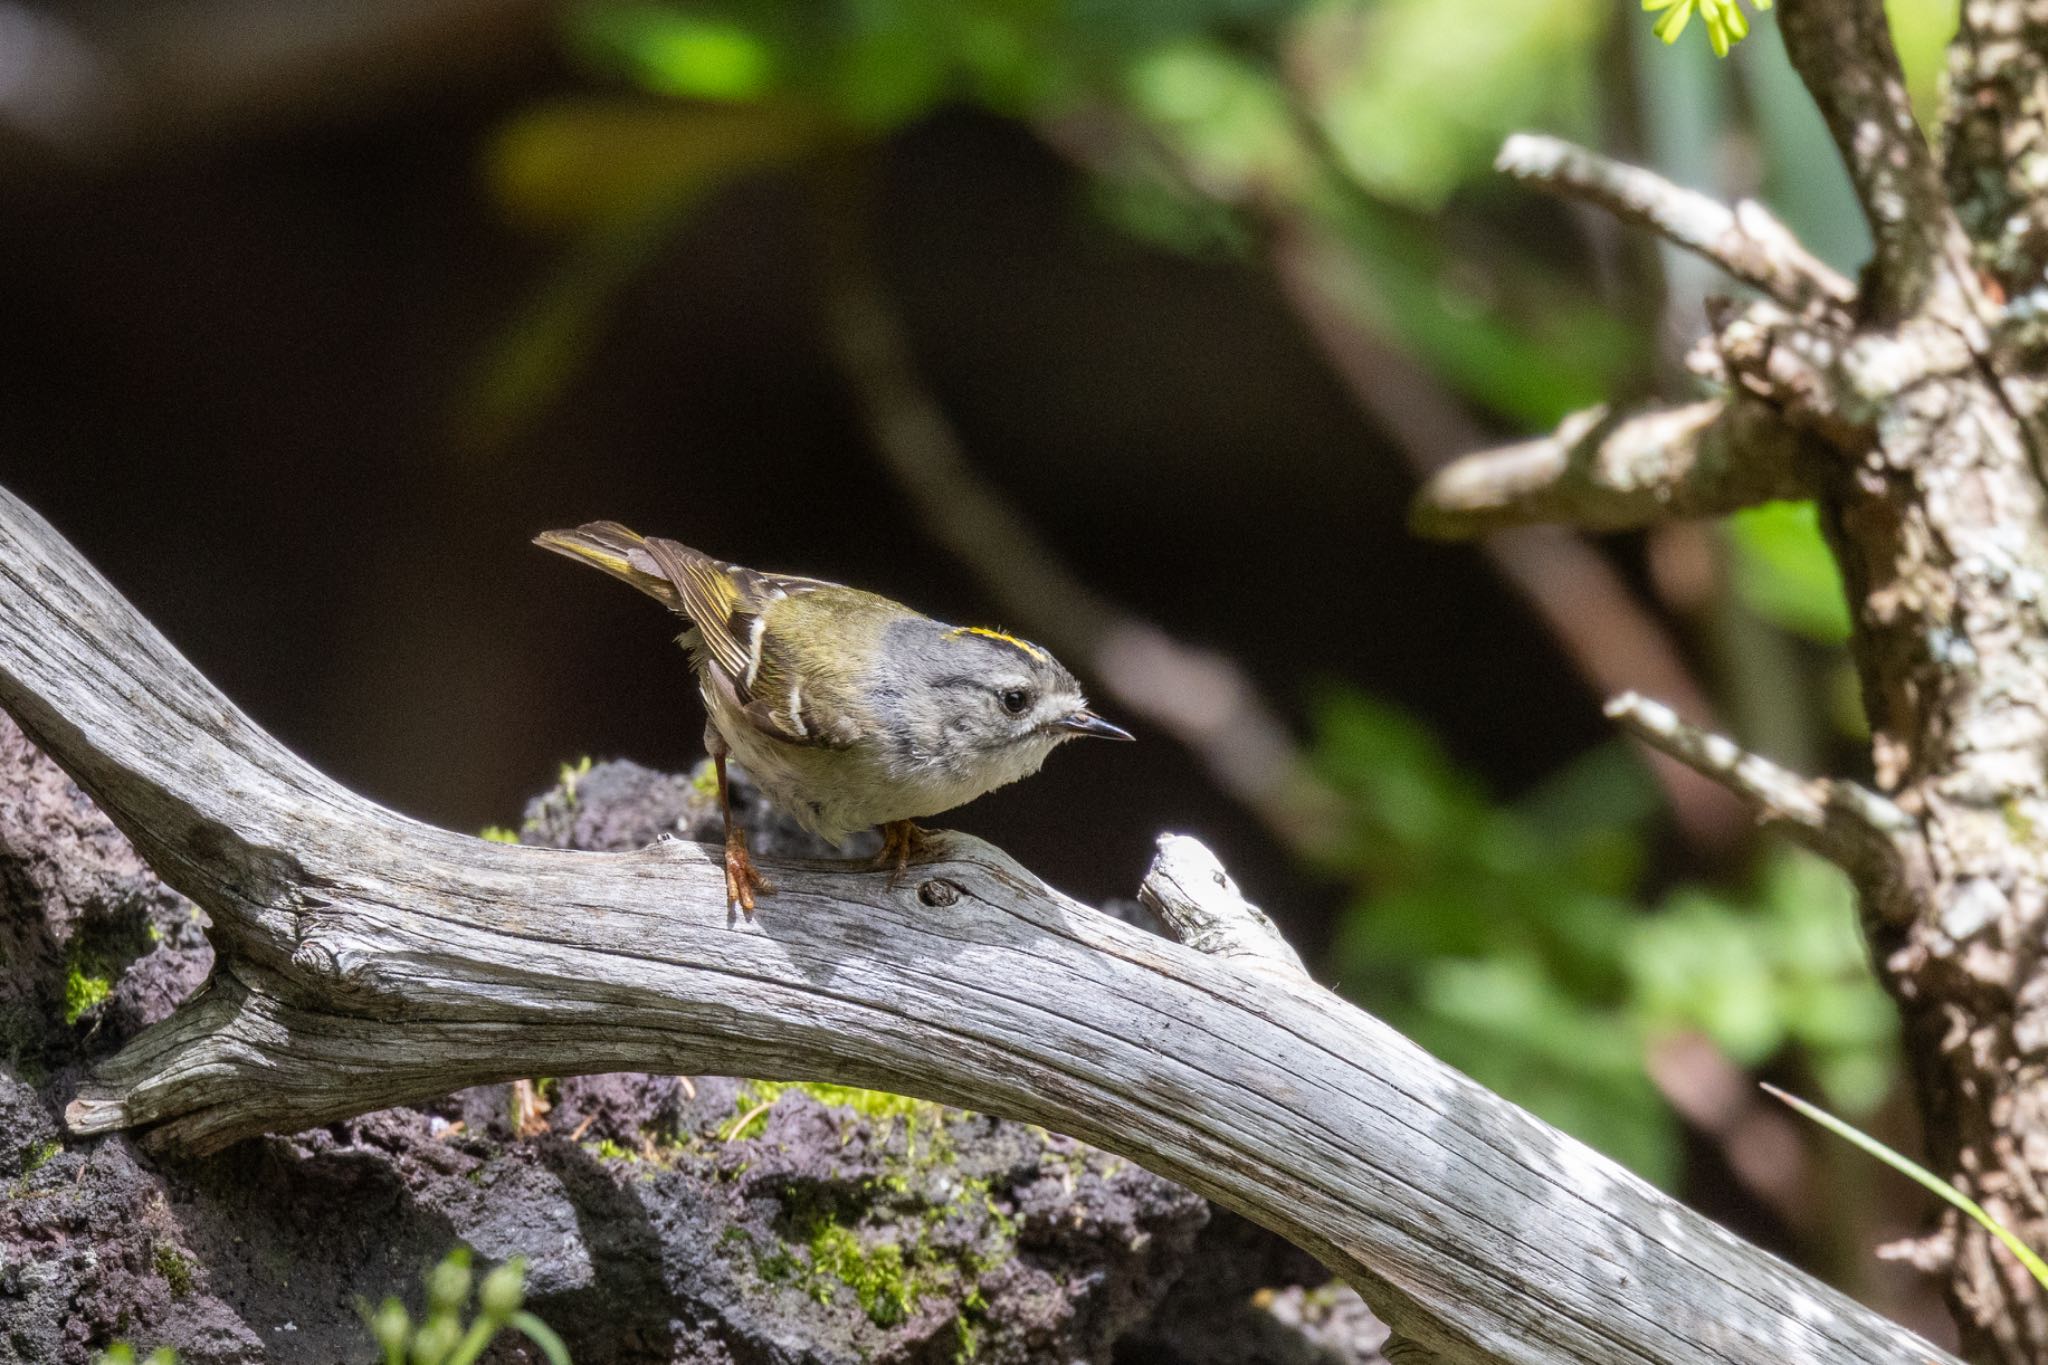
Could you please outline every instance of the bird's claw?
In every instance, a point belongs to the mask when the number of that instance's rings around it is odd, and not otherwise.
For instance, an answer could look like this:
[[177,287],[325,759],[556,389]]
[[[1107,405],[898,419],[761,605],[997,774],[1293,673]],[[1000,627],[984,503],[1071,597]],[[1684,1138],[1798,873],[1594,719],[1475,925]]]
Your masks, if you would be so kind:
[[725,849],[725,875],[728,909],[737,906],[747,919],[752,919],[755,908],[755,896],[771,894],[775,889],[753,864],[743,837],[728,836]]
[[885,823],[882,827],[883,845],[870,866],[890,869],[888,884],[892,889],[901,883],[910,860],[923,858],[931,852],[934,842],[933,835],[910,820]]

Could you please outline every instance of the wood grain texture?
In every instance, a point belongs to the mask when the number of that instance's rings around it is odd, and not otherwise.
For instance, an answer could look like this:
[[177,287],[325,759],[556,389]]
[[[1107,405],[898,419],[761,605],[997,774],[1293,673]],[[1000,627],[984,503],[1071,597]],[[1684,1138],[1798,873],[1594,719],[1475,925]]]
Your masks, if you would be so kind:
[[717,858],[689,843],[608,855],[501,846],[413,823],[342,790],[287,752],[220,696],[32,511],[0,491],[0,703],[97,798],[171,884],[209,909],[221,962],[205,990],[106,1064],[69,1111],[82,1132],[151,1124],[155,1140],[205,1151],[254,1133],[292,1129],[517,1075],[636,1070],[826,1079],[875,1086],[1041,1123],[1129,1156],[1292,1238],[1356,1284],[1402,1336],[1453,1362],[1534,1362],[1925,1365],[1947,1356],[1731,1235],[1439,1062],[1304,977],[1207,955],[1123,925],[1057,893],[994,848],[960,836],[893,890],[884,876],[821,865],[776,866],[779,890],[752,924],[729,920]]

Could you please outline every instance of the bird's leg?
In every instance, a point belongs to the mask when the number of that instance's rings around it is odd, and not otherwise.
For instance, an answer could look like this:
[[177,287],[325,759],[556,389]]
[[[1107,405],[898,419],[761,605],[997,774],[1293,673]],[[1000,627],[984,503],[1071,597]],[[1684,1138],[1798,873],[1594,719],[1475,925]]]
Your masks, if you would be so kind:
[[538,1083],[529,1079],[520,1079],[513,1082],[511,1101],[511,1124],[516,1136],[523,1137],[535,1136],[549,1131],[545,1116],[553,1107],[541,1093]]
[[749,854],[744,832],[733,819],[725,754],[714,755],[725,834],[725,871],[728,907],[737,904],[749,920],[754,914],[756,893],[764,895],[772,893],[773,887],[754,866]]
[[932,835],[908,819],[884,823],[881,827],[884,845],[873,861],[872,866],[891,869],[889,884],[892,888],[901,881],[909,862],[914,858],[923,858],[931,849]]

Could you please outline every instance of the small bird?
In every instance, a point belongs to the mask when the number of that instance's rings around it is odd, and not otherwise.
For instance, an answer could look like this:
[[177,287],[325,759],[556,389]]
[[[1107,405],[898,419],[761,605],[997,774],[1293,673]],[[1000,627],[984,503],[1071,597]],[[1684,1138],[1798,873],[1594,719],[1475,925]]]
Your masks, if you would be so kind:
[[727,899],[751,917],[757,896],[774,890],[751,862],[744,833],[734,822],[725,771],[728,754],[738,759],[769,798],[807,829],[837,845],[853,831],[881,825],[885,842],[876,862],[898,877],[928,836],[914,824],[1037,771],[1054,747],[1079,735],[1130,741],[1134,736],[1090,711],[1077,680],[1043,648],[995,629],[946,625],[883,596],[824,581],[742,568],[667,539],[642,536],[613,521],[539,534],[534,543],[596,567],[662,602],[691,624],[678,640],[689,650],[709,719],[704,738],[716,768],[724,817]]

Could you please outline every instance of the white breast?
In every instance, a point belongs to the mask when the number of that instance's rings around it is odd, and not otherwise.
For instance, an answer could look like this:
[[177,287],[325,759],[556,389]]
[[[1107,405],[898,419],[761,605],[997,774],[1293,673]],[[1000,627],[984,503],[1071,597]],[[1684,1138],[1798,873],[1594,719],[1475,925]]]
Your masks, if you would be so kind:
[[880,746],[861,744],[835,749],[787,744],[758,732],[712,688],[703,688],[704,698],[718,732],[741,765],[774,804],[808,830],[838,846],[851,833],[891,821],[920,819],[940,814],[1037,771],[1057,741],[1025,745],[962,768],[933,765],[893,771]]

